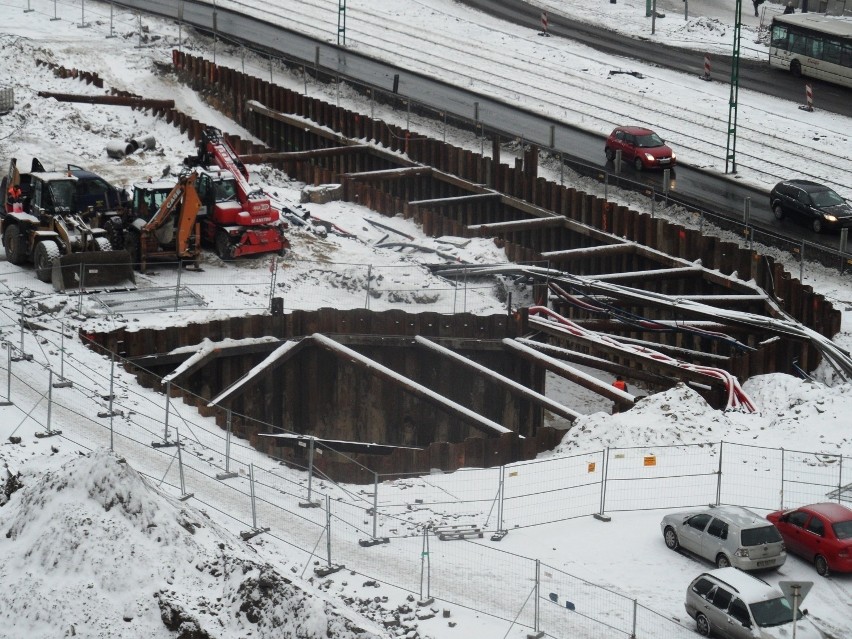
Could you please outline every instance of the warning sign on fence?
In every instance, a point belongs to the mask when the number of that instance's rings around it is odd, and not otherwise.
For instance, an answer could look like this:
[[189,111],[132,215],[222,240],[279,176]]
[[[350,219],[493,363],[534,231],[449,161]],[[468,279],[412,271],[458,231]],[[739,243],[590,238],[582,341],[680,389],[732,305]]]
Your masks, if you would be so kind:
[[656,466],[656,457],[653,455],[646,455],[644,458],[644,466]]

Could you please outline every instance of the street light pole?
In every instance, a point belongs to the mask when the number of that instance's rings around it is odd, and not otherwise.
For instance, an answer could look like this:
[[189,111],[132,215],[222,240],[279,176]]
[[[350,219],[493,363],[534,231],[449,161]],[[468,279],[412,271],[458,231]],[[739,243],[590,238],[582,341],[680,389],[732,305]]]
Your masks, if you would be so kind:
[[736,173],[736,135],[737,117],[740,53],[742,0],[736,0],[733,50],[732,54],[729,107],[726,156],[725,161],[725,172],[728,173],[730,168],[730,173]]

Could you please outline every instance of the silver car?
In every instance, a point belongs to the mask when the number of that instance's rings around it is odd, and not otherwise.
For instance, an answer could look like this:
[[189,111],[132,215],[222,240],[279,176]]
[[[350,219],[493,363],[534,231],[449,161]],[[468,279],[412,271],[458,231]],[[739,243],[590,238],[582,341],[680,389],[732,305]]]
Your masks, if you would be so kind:
[[745,508],[734,506],[710,506],[709,508],[666,515],[660,523],[666,545],[672,550],[683,549],[700,556],[716,564],[720,568],[732,566],[741,570],[776,569],[785,563],[787,554],[782,538],[776,527],[759,515]]
[[[713,635],[731,639],[786,639],[793,635],[799,639],[824,639],[826,635],[815,626],[807,616],[807,610],[799,610],[794,623],[793,608],[781,592],[764,581],[731,567],[710,571],[695,578],[686,590],[685,610],[696,622],[698,633],[707,636]],[[795,622],[795,636],[793,629]]]

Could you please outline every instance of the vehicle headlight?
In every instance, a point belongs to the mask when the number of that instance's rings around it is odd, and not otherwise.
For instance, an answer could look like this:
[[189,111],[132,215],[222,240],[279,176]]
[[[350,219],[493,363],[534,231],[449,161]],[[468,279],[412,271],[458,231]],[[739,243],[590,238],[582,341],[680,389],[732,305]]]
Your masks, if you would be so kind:
[[749,552],[747,548],[739,548],[734,554],[739,557],[748,558],[749,556]]
[[833,215],[828,214],[824,214],[824,219],[829,222],[835,222],[837,221],[837,217]]
[[676,155],[673,151],[671,157],[672,161],[676,160]]
[[654,156],[651,154],[646,152],[645,157],[648,162],[654,162],[655,160]]

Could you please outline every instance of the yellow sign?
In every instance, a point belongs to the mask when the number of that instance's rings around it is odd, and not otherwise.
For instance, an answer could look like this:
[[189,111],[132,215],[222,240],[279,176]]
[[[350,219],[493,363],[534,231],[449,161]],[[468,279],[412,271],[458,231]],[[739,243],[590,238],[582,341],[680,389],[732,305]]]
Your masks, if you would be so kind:
[[596,464],[595,462],[588,462],[588,472],[591,473],[595,472]]
[[656,464],[656,458],[654,455],[644,456],[644,466],[655,466]]

